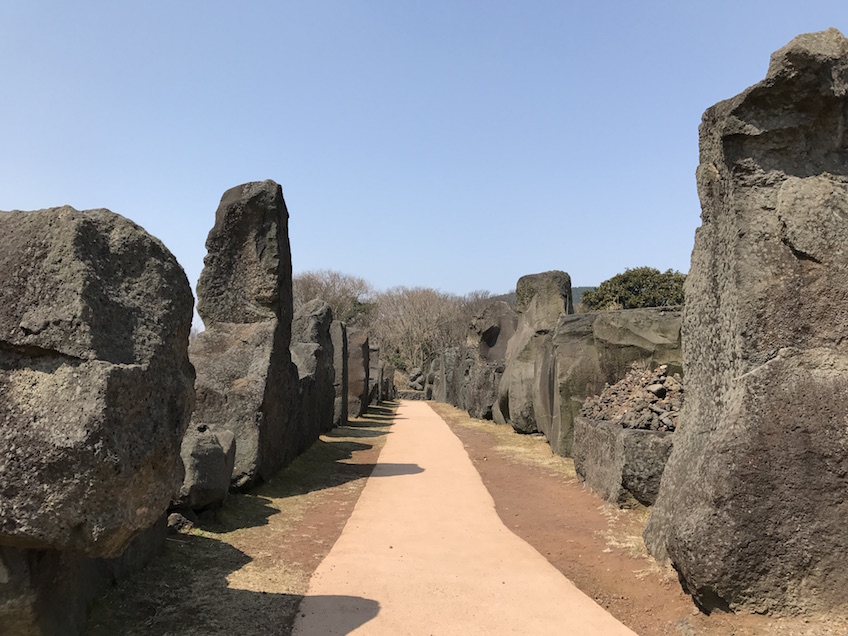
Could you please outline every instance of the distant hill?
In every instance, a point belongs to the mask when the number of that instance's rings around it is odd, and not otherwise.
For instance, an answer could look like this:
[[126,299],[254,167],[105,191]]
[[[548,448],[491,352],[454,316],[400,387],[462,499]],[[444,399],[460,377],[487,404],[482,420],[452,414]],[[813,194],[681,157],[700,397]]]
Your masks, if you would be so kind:
[[582,296],[585,292],[590,291],[597,289],[597,287],[593,286],[583,286],[579,287],[572,287],[572,296],[573,304],[576,305],[581,302]]

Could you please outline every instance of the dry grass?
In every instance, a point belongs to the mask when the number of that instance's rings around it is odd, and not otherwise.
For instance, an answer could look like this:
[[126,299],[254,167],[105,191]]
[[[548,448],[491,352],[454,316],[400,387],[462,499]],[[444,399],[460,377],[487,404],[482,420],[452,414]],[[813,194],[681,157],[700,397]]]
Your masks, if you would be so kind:
[[[322,436],[310,449],[270,481],[249,493],[231,495],[217,517],[202,518],[202,527],[168,540],[165,552],[142,571],[112,589],[94,605],[86,633],[90,636],[149,636],[207,636],[211,634],[236,634],[247,636],[288,633],[313,571],[333,545],[360,493],[385,438],[396,405],[389,405]],[[370,461],[357,461],[357,455],[366,450]]]
[[527,435],[516,433],[511,426],[496,424],[490,421],[471,418],[468,413],[447,404],[431,402],[429,404],[439,415],[449,423],[476,430],[482,430],[495,436],[497,441],[494,450],[520,463],[542,467],[559,475],[567,481],[578,481],[572,459],[555,455],[543,435],[539,434]]

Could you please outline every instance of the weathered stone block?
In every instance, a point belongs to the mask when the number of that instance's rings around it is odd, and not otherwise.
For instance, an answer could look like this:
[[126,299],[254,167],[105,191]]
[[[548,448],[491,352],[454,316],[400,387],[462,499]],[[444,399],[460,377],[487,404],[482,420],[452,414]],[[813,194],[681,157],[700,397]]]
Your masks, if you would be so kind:
[[844,589],[848,588],[848,528],[844,493],[848,490],[848,352],[845,335],[848,331],[848,251],[848,146],[844,130],[848,105],[848,40],[833,30],[800,36],[773,55],[765,80],[705,112],[700,131],[700,163],[697,176],[702,212],[685,289],[683,357],[687,395],[659,495],[644,535],[654,556],[670,559],[686,589],[703,608],[782,613],[828,609],[844,605]]
[[647,506],[654,504],[659,490],[661,477],[673,443],[673,433],[646,430],[624,429],[620,425],[604,421],[594,421],[578,416],[574,421],[574,442],[573,449],[574,465],[579,479],[584,482],[602,498],[621,507],[634,507],[639,504]]
[[193,301],[186,276],[176,260],[161,243],[132,222],[107,210],[78,211],[68,207],[37,211],[0,213],[3,246],[0,256],[0,444],[0,544],[18,549],[73,550],[92,556],[117,556],[134,536],[150,526],[163,514],[182,483],[183,471],[178,448],[192,408],[194,373],[186,353]]

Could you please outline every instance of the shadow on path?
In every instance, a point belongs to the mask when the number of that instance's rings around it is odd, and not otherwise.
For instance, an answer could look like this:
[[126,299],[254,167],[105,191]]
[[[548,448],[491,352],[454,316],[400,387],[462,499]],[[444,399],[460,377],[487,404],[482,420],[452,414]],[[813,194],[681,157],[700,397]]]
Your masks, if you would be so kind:
[[[377,601],[360,597],[337,595],[315,595],[304,597],[298,612],[302,618],[308,621],[313,620],[316,614],[320,619],[322,629],[321,636],[347,635],[377,616],[381,607]],[[292,636],[317,636],[313,629],[309,634],[298,628],[296,619]]]
[[250,564],[252,559],[242,551],[217,539],[194,535],[180,535],[168,542],[165,558],[157,558],[137,576],[129,578],[110,590],[93,607],[84,636],[148,636],[152,634],[167,634],[171,636],[193,636],[203,634],[237,634],[241,636],[258,636],[290,634],[298,609],[304,600],[328,611],[343,611],[345,615],[340,625],[348,630],[337,633],[346,634],[378,615],[379,603],[365,598],[338,596],[312,597],[295,594],[273,593],[231,588],[226,577]]

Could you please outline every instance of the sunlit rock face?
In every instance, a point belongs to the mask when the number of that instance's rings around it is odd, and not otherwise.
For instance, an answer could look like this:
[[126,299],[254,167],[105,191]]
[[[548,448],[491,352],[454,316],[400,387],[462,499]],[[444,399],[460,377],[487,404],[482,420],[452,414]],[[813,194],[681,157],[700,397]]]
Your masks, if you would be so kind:
[[671,560],[687,590],[702,607],[778,613],[832,608],[843,603],[848,580],[848,532],[845,497],[848,488],[848,144],[848,42],[837,30],[801,35],[773,55],[766,78],[737,96],[707,109],[700,128],[700,163],[697,174],[702,213],[685,290],[686,302],[683,321],[683,359],[687,393],[674,446],[644,539],[654,556]]

